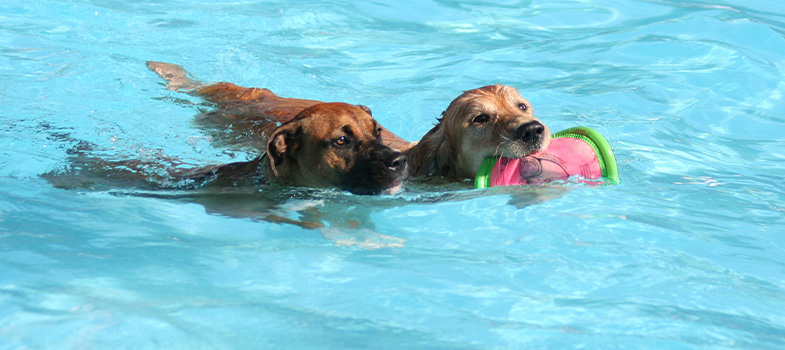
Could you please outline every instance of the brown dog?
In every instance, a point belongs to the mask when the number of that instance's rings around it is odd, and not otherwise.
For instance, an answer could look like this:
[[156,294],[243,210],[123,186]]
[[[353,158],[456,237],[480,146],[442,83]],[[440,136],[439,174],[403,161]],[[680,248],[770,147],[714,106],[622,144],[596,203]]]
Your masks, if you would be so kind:
[[[534,151],[545,149],[550,141],[550,130],[534,117],[531,104],[513,88],[502,85],[492,85],[464,92],[449,105],[436,125],[418,143],[409,142],[381,127],[381,139],[384,144],[404,152],[409,158],[409,174],[413,176],[441,176],[461,179],[474,177],[483,159],[490,156],[521,157]],[[267,89],[241,87],[231,83],[202,84],[190,78],[182,67],[168,63],[148,62],[148,67],[168,81],[168,88],[198,96],[217,104],[223,113],[223,118],[245,122],[261,118],[269,118],[282,122],[290,119],[303,109],[318,103],[320,101],[279,97]]]
[[[279,97],[267,89],[253,88],[247,88],[225,82],[204,84],[193,79],[181,66],[161,62],[147,61],[147,67],[166,80],[168,89],[186,93],[200,97],[217,105],[219,110],[209,113],[209,120],[216,124],[224,124],[242,128],[244,135],[256,136],[266,131],[266,122],[271,120],[280,123],[289,121],[306,108],[323,102],[321,101]],[[410,148],[410,143],[380,126],[383,143],[395,149],[402,150]],[[363,106],[370,115],[371,110]],[[262,124],[256,123],[261,120]]]
[[[245,125],[251,129],[251,137],[266,140],[266,152],[260,157],[252,161],[227,164],[207,169],[200,169],[184,176],[195,181],[209,181],[213,183],[232,183],[245,182],[259,175],[268,182],[291,186],[338,188],[361,194],[394,194],[402,188],[402,181],[407,173],[407,159],[402,153],[385,145],[380,141],[384,130],[372,117],[368,107],[337,103],[323,103],[319,101],[279,98],[266,89],[246,89],[227,83],[204,85],[190,79],[180,66],[157,62],[148,62],[148,67],[167,81],[167,87],[172,90],[187,91],[219,104],[222,113],[217,113],[231,122],[252,122]],[[277,122],[282,124],[273,130]]]
[[407,174],[407,162],[404,154],[381,143],[379,126],[364,107],[340,103],[320,103],[305,109],[291,120],[277,127],[271,122],[270,132],[262,135],[266,147],[253,160],[186,169],[182,161],[163,156],[151,160],[132,159],[110,160],[92,156],[93,145],[83,142],[77,142],[77,146],[70,150],[69,167],[41,175],[56,186],[64,188],[81,187],[101,188],[132,187],[151,189],[172,189],[242,187],[270,184],[305,187],[336,188],[359,194],[393,194],[399,191]]
[[305,109],[291,120],[276,128],[269,137],[265,154],[251,161],[227,164],[198,170],[179,176],[199,182],[207,181],[214,184],[237,184],[253,179],[289,186],[336,188],[350,191],[357,194],[394,194],[402,188],[402,181],[407,172],[407,162],[404,154],[380,143],[380,127],[364,107],[341,103],[320,103]]

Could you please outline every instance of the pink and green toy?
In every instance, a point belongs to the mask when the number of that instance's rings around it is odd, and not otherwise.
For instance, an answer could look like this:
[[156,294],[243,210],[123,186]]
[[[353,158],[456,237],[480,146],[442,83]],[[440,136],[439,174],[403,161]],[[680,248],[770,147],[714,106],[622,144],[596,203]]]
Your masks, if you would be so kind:
[[578,181],[594,184],[616,184],[620,182],[614,154],[606,139],[596,131],[587,127],[574,127],[554,134],[550,144],[547,149],[527,155],[523,158],[510,158],[498,157],[486,158],[478,171],[475,181],[475,188],[485,188],[495,186],[522,185],[529,185],[538,184],[577,177]]

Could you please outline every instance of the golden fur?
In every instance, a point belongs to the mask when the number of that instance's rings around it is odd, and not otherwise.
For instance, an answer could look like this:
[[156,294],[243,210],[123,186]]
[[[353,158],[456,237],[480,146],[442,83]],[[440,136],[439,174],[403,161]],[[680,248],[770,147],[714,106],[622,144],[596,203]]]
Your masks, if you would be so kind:
[[[450,103],[437,124],[413,147],[405,151],[409,158],[410,168],[410,175],[417,176],[433,175],[454,178],[474,178],[484,158],[492,156],[520,158],[532,152],[545,149],[550,141],[550,130],[535,118],[530,102],[520,95],[516,89],[503,85],[491,85],[465,92]],[[542,126],[542,130],[537,130],[531,140],[522,140],[518,132],[529,123],[536,123]],[[482,122],[481,116],[487,116],[487,121]]]

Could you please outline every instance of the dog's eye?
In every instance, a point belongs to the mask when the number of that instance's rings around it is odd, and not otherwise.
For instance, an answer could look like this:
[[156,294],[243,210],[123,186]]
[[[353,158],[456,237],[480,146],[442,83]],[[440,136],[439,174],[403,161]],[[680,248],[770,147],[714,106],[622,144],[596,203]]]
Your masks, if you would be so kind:
[[490,119],[490,117],[486,114],[480,114],[474,118],[472,122],[475,123],[485,123],[489,121]]
[[518,104],[518,108],[523,111],[525,111],[529,108],[523,103],[519,103],[521,104]]
[[346,145],[348,141],[348,140],[346,136],[341,136],[333,141],[333,142],[335,145],[340,147]]

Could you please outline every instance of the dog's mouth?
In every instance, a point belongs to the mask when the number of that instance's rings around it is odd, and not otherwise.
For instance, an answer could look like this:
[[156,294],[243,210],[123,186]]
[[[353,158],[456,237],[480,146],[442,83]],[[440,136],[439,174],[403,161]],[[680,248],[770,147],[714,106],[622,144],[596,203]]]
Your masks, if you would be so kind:
[[391,187],[381,191],[379,194],[388,195],[393,195],[401,191],[403,187],[403,181],[401,180],[396,180]]
[[545,140],[540,140],[536,142],[523,142],[520,140],[514,140],[508,144],[507,150],[509,151],[509,155],[503,153],[508,153],[503,151],[501,156],[511,158],[522,158],[532,153],[542,151],[547,148],[547,144],[543,142]]
[[403,183],[402,179],[398,179],[394,181],[389,185],[390,186],[373,188],[369,187],[357,187],[351,188],[348,190],[354,194],[361,195],[393,195],[401,191],[403,187]]
[[342,182],[349,191],[356,194],[394,194],[400,191],[403,187],[403,181],[408,171],[408,162],[404,154],[390,149],[382,149],[372,159],[356,163],[346,175]]

